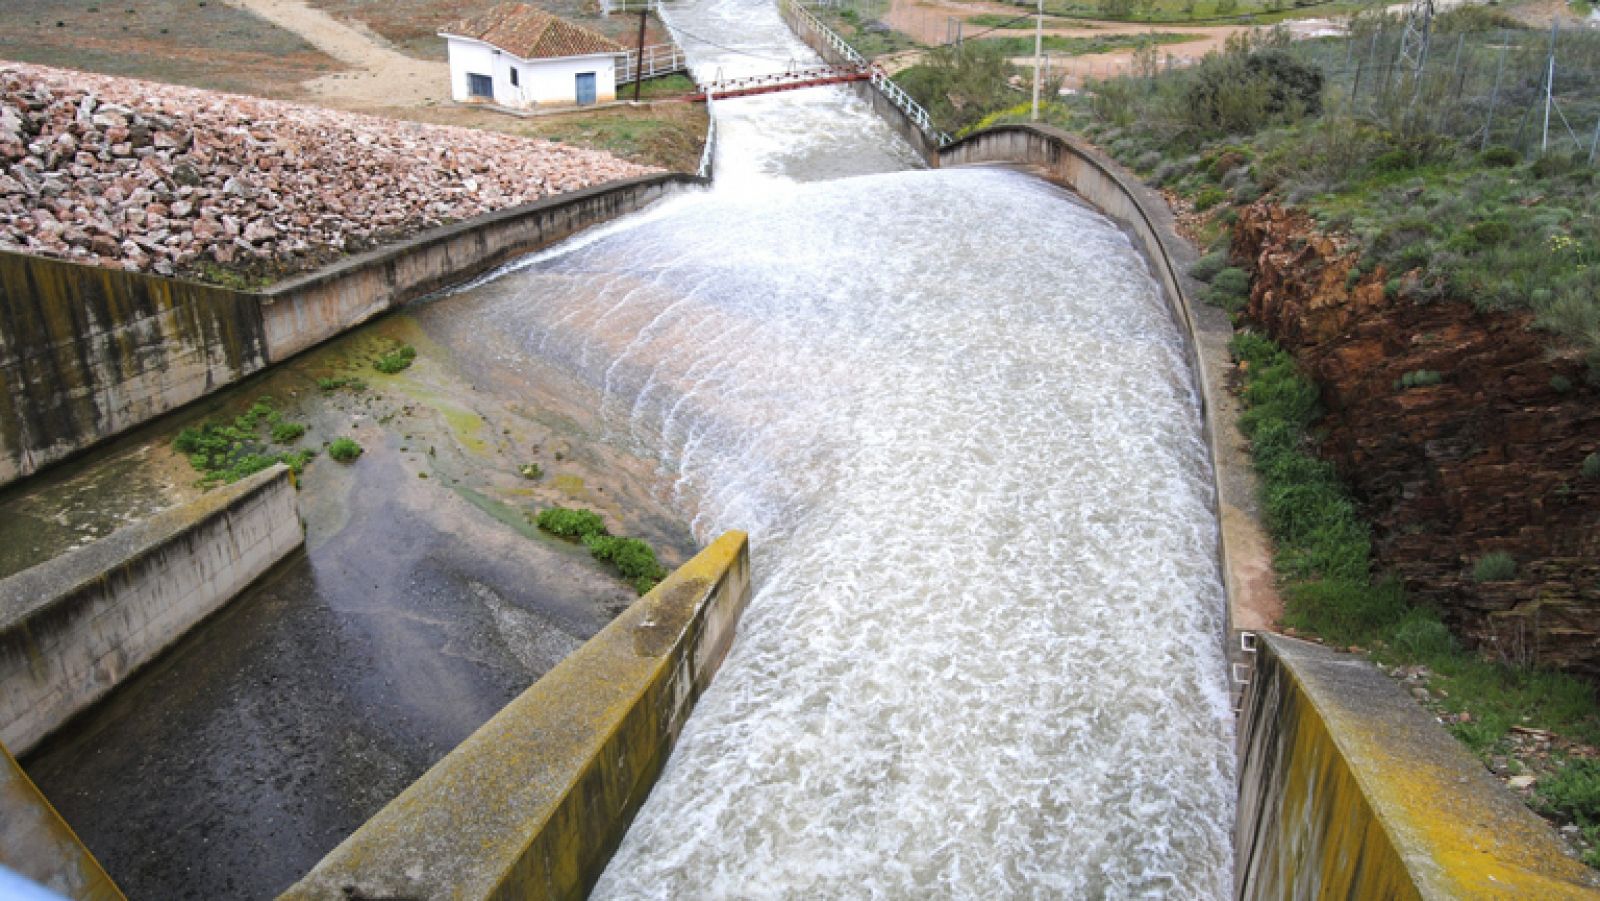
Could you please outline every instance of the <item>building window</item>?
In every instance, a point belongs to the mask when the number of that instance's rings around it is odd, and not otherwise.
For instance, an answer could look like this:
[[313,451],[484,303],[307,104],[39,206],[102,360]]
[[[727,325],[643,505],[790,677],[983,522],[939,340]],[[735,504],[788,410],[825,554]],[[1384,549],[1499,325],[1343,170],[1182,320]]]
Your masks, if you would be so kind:
[[469,95],[476,98],[493,99],[493,84],[491,76],[469,73],[467,77],[469,82]]
[[510,82],[512,86],[519,86],[519,70],[515,67],[510,67]]

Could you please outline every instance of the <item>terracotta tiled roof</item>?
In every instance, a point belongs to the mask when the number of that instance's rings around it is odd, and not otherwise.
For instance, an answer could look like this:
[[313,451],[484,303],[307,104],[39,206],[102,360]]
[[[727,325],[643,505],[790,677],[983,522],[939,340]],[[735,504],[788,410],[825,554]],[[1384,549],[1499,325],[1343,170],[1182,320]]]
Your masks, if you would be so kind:
[[441,33],[481,40],[524,59],[537,59],[624,52],[624,48],[599,33],[560,19],[527,3],[504,3],[480,15],[446,27]]

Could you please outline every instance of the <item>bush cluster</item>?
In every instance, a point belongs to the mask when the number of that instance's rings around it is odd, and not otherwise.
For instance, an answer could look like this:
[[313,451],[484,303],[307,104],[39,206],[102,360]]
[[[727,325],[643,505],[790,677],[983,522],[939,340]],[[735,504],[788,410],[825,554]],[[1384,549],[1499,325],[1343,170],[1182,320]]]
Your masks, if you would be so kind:
[[270,397],[262,396],[244,413],[229,421],[212,421],[182,429],[173,441],[174,448],[187,456],[192,466],[202,473],[202,483],[207,485],[233,482],[282,462],[298,475],[316,452],[310,449],[288,452],[273,452],[268,443],[292,444],[305,434],[305,426],[284,420]]
[[650,546],[640,539],[610,535],[600,515],[588,509],[555,506],[541,510],[536,519],[538,528],[560,537],[581,541],[594,558],[610,565],[643,596],[667,575]]

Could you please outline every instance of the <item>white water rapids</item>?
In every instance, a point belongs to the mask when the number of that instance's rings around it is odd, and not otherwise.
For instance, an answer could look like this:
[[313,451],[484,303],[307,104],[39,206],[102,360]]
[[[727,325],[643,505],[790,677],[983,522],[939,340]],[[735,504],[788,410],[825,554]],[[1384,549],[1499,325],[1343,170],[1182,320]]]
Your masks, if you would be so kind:
[[[1005,169],[911,170],[912,154],[850,93],[830,87],[720,103],[718,187],[681,197],[540,256],[472,291],[485,319],[599,392],[606,427],[661,460],[662,481],[703,541],[731,527],[750,531],[756,589],[734,648],[595,893],[602,898],[959,898],[1227,897],[1231,892],[1232,752],[1209,464],[1182,343],[1145,264],[1114,225],[1054,186]],[[691,0],[666,12],[704,76],[781,68],[773,59],[815,60],[762,0]],[[768,57],[741,56],[696,38]]]

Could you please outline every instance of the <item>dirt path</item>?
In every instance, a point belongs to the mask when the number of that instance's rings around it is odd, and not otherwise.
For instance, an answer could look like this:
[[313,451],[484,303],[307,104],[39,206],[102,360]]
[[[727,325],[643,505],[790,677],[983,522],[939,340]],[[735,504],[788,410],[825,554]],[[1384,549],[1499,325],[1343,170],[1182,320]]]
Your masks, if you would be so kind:
[[354,108],[426,106],[449,101],[449,72],[447,64],[421,60],[402,54],[364,27],[334,17],[299,0],[226,0],[230,5],[243,9],[299,36],[318,49],[350,67],[350,70],[305,81],[304,86],[318,101],[335,107]]

